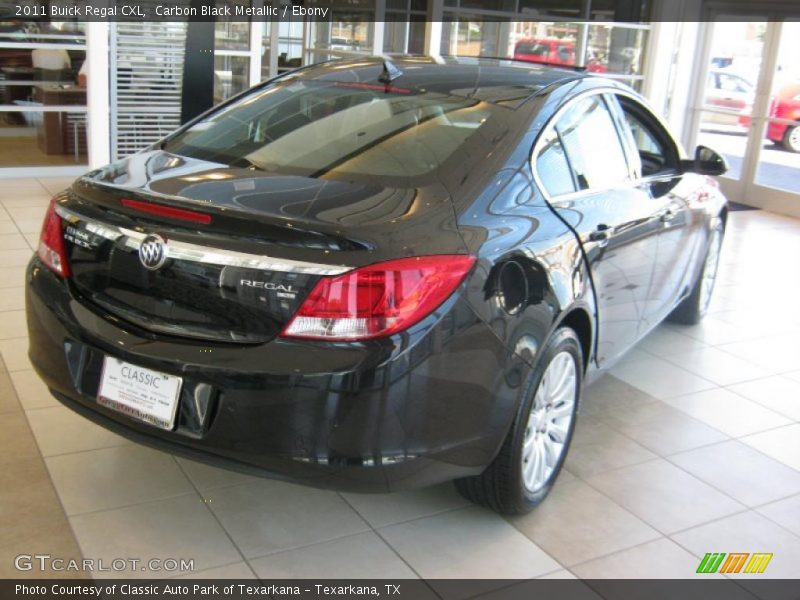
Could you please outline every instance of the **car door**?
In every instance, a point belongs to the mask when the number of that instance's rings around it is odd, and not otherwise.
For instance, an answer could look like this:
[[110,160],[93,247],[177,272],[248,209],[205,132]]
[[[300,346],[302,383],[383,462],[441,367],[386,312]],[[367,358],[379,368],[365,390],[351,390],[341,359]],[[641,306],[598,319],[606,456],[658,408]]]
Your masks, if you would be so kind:
[[611,107],[618,110],[623,131],[623,140],[627,140],[637,186],[649,197],[649,201],[656,218],[657,247],[655,263],[650,285],[642,305],[643,317],[640,326],[640,336],[652,329],[666,317],[686,290],[689,269],[694,251],[694,242],[703,237],[694,233],[700,225],[700,221],[694,218],[685,199],[686,187],[680,167],[680,156],[677,146],[666,129],[648,109],[629,95],[615,95]]
[[619,131],[603,94],[595,93],[575,99],[560,112],[538,141],[533,154],[534,172],[537,182],[553,208],[573,229],[580,239],[590,268],[598,312],[597,359],[600,365],[610,363],[630,348],[637,338],[656,253],[656,233],[651,201],[646,192],[635,186]]

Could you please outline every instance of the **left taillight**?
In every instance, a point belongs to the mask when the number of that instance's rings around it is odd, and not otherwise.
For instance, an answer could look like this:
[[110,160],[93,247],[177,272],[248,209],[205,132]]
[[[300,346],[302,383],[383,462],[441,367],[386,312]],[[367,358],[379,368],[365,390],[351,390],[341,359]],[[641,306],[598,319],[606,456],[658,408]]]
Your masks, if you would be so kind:
[[70,273],[63,236],[62,220],[56,211],[56,202],[54,198],[50,203],[42,225],[37,255],[46,266],[61,277],[68,277]]
[[388,336],[411,327],[432,313],[449,297],[464,280],[475,262],[475,258],[467,255],[435,255],[392,260],[356,269],[338,276],[321,278],[281,333],[281,337],[337,341],[356,341]]

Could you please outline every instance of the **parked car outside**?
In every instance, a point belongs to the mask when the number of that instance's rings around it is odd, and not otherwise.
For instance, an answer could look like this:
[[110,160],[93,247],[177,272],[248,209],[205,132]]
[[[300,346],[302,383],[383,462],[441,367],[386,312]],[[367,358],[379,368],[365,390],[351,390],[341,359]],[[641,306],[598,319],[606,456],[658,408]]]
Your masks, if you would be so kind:
[[770,121],[767,130],[767,138],[777,144],[782,145],[785,149],[800,154],[800,81],[786,85],[780,89],[771,103],[770,116],[777,119],[792,120],[795,124]]
[[[559,66],[576,66],[575,42],[557,38],[527,38],[519,40],[515,45],[514,52],[514,60]],[[587,72],[598,73],[608,72],[608,67],[593,57],[590,57],[586,65]]]
[[[727,114],[706,112],[704,116],[704,121],[739,126],[749,128],[752,122],[751,115],[755,98],[755,87],[744,77],[731,71],[719,69],[709,71],[704,101],[704,106],[731,111]],[[769,118],[793,121],[795,124],[769,120],[766,138],[792,152],[800,152],[800,81],[782,86],[770,101]]]
[[743,76],[734,72],[720,69],[715,69],[708,72],[704,101],[704,107],[724,110],[727,113],[707,112],[703,113],[703,121],[736,126],[744,124],[743,117],[747,117],[751,114],[755,97],[755,88],[751,82]]

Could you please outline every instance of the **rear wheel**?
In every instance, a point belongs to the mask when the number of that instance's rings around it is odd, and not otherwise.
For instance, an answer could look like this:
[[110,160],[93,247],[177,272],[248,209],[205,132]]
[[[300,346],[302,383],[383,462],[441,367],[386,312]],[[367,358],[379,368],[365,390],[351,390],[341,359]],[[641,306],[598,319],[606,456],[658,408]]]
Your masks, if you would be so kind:
[[580,396],[582,380],[582,354],[580,340],[572,329],[563,326],[557,330],[544,346],[541,356],[527,383],[525,395],[510,431],[497,457],[480,476],[456,480],[456,487],[469,500],[504,514],[522,514],[530,511],[544,499],[552,487],[563,465],[574,430],[576,411]]
[[788,128],[784,134],[783,145],[786,149],[792,152],[800,153],[800,125],[796,125]]
[[721,220],[717,218],[711,232],[706,256],[702,270],[689,296],[680,303],[669,316],[670,321],[688,325],[695,325],[706,315],[711,300],[718,272],[719,261],[724,233],[724,227]]

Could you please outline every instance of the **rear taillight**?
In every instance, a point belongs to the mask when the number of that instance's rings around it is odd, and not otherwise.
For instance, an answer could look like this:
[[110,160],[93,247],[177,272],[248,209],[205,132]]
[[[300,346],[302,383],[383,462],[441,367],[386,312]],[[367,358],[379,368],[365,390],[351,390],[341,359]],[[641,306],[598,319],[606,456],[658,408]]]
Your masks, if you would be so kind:
[[56,200],[51,200],[43,222],[37,254],[41,261],[54,272],[62,277],[66,277],[70,274],[64,241],[62,227],[62,221],[55,209],[56,205]]
[[360,268],[338,276],[321,278],[282,333],[282,337],[342,341],[362,340],[390,335],[406,329],[428,316],[444,302],[464,279],[475,262],[475,257],[463,255],[436,255],[393,260]]

